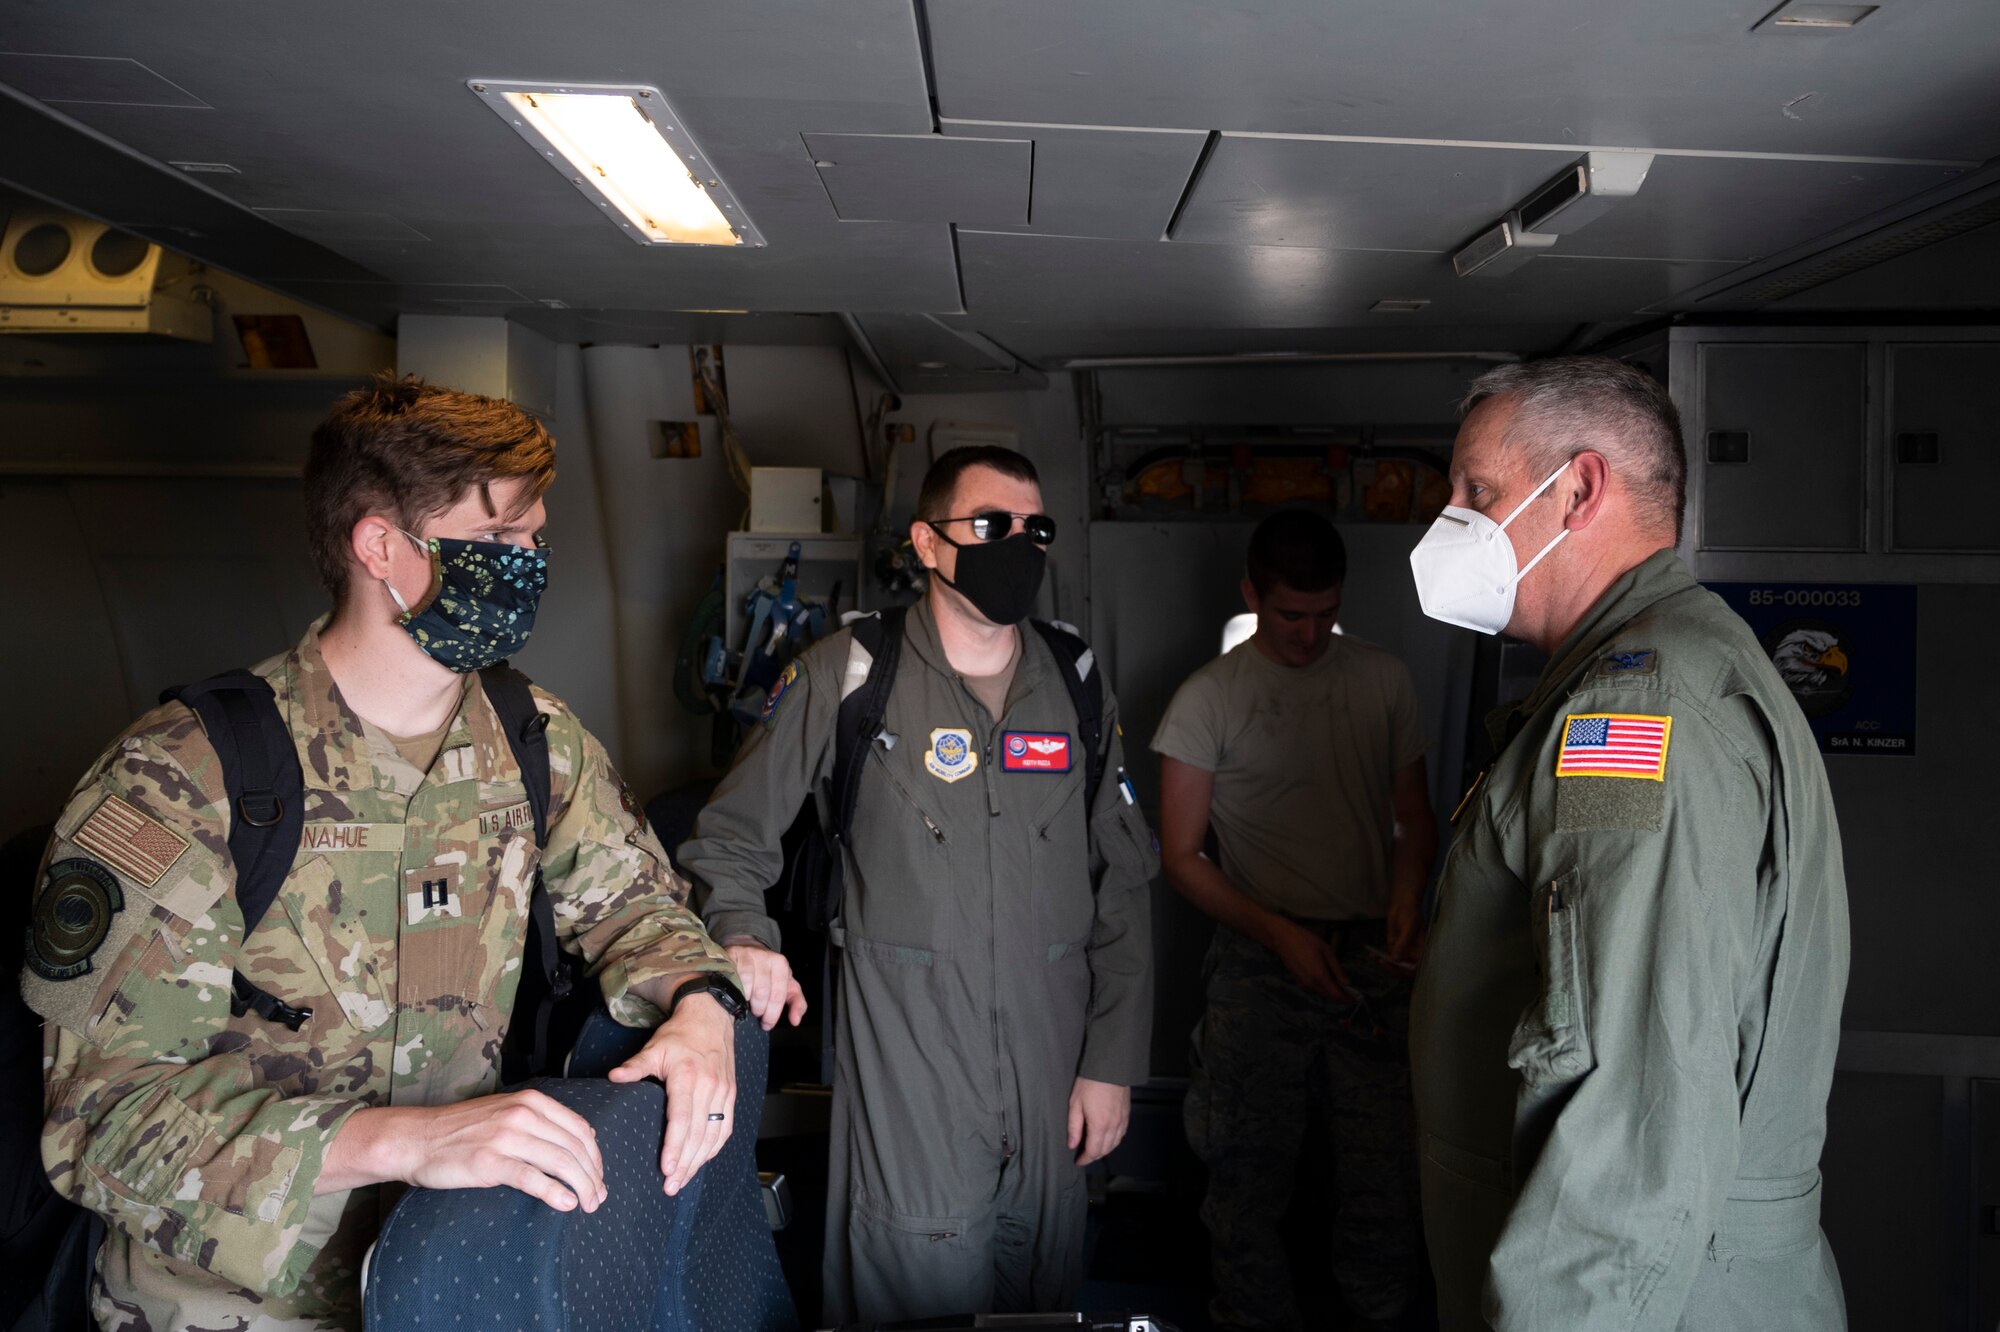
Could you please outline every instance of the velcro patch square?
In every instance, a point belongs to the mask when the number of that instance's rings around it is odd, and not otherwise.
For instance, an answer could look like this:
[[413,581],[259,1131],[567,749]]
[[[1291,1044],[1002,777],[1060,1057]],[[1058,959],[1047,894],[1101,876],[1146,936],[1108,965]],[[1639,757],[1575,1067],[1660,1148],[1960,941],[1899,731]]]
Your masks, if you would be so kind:
[[1594,777],[1637,778],[1663,782],[1672,722],[1672,717],[1640,714],[1571,714],[1565,721],[1556,770],[1556,777]]
[[109,795],[69,839],[80,848],[150,889],[157,885],[191,844],[188,838],[140,811],[117,795]]

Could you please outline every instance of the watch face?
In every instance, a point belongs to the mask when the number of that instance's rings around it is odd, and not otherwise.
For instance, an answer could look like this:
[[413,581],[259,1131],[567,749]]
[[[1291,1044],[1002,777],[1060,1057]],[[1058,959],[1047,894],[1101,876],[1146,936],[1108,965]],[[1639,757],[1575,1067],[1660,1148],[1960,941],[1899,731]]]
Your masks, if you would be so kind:
[[676,993],[675,1002],[691,993],[708,993],[731,1017],[742,1018],[749,1010],[748,1003],[739,988],[725,978],[717,976],[708,976],[694,979],[684,984]]
[[748,1010],[747,1000],[736,986],[721,978],[715,978],[710,981],[705,988],[732,1016],[740,1017]]

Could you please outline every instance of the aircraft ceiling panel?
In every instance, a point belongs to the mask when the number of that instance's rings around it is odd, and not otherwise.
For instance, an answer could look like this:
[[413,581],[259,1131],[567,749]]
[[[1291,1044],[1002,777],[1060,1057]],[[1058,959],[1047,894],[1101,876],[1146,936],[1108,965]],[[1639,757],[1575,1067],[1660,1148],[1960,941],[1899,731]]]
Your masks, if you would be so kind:
[[1223,135],[1204,166],[1172,234],[1177,242],[1343,249],[1393,249],[1449,252],[1466,242],[1575,158],[1572,153],[1457,147],[1393,145]]
[[[1302,327],[1379,324],[1384,333],[1426,324],[1496,324],[1599,321],[1626,317],[1729,271],[1730,264],[1543,256],[1508,276],[1457,278],[1442,254],[1049,238],[960,230],[959,246],[967,312],[983,329],[999,322],[1041,320],[1074,327]],[[1422,299],[1430,303],[1414,315],[1368,313],[1382,299]]]
[[978,225],[1025,224],[1028,218],[1033,146],[1026,138],[994,139],[950,138],[934,134],[892,135],[806,133],[803,141],[838,216],[845,221],[945,222]]
[[[1455,250],[1579,157],[1577,153],[1223,135],[1203,168],[1173,234],[1176,241],[1341,248]],[[1961,175],[1956,168],[1868,163],[1657,155],[1638,194],[1557,243],[1558,253],[1602,257],[1745,261],[1770,255]]]
[[907,0],[848,0],[834,9],[812,0],[762,0],[755,6],[663,6],[644,0],[592,0],[588,7],[550,5],[533,0],[490,0],[476,9],[371,0],[279,11],[258,0],[212,0],[197,7],[164,7],[141,0],[101,0],[88,6],[9,7],[4,39],[10,52],[133,59],[218,111],[274,100],[282,92],[301,99],[338,96],[336,111],[358,113],[379,99],[395,100],[406,88],[436,85],[454,88],[473,77],[661,84],[672,95],[749,102],[796,101],[926,107],[927,93],[913,10]]
[[1592,256],[1638,256],[1683,259],[1744,260],[1776,254],[1958,177],[1958,169],[1925,166],[1766,159],[1675,157],[1657,156],[1638,195],[1618,204],[1585,228],[1562,237],[1556,248],[1559,253]]
[[559,342],[646,343],[668,345],[730,344],[848,346],[850,338],[838,319],[830,315],[778,313],[728,314],[630,309],[588,309],[536,307],[510,313],[509,319]]
[[9,51],[0,53],[0,81],[29,97],[51,104],[92,103],[163,107],[200,108],[206,104],[138,61],[129,58],[41,54]]
[[[200,184],[364,266],[368,274],[254,272],[258,279],[379,276],[394,283],[504,283],[537,298],[620,307],[657,302],[666,308],[954,310],[960,301],[946,227],[840,222],[799,139],[800,128],[871,134],[928,133],[932,124],[912,12],[906,3],[843,4],[837,17],[807,3],[761,6],[753,19],[726,8],[666,12],[645,3],[595,3],[589,24],[555,8],[521,2],[486,8],[475,25],[455,10],[381,6],[377,23],[352,6],[287,14],[227,1],[176,15],[135,3],[35,14],[12,23],[8,43],[48,51],[137,58],[214,108],[210,111],[66,104],[65,114],[155,160],[229,164],[235,174],[202,174]],[[478,76],[647,83],[660,85],[770,244],[765,248],[698,252],[636,245],[463,85]]]
[[1039,234],[1153,240],[1162,238],[1206,141],[1206,134],[1194,131],[1142,131],[974,126],[945,123],[942,133],[961,137],[1032,138],[1034,146],[1032,206],[1026,227],[994,228]]
[[1541,0],[1531,5],[1411,3],[1407,0],[1164,0],[1124,7],[1059,0],[929,0],[927,11],[941,114],[950,118],[1536,143],[1982,160],[2000,151],[2000,30],[1989,0],[1886,3],[1850,31],[1751,29],[1774,5],[1768,0]]
[[1940,242],[1793,295],[1768,307],[1778,311],[1900,310],[1914,308],[1944,310],[2000,310],[2000,223]]
[[983,331],[1031,362],[1054,370],[1078,358],[1270,356],[1275,364],[1287,357],[1330,354],[1435,353],[1545,349],[1559,346],[1576,331],[1573,323],[1485,325],[1419,324],[1399,316],[1385,318],[1375,325],[1345,328],[1219,328],[1195,325],[1184,327],[1085,327],[989,320],[982,323]]

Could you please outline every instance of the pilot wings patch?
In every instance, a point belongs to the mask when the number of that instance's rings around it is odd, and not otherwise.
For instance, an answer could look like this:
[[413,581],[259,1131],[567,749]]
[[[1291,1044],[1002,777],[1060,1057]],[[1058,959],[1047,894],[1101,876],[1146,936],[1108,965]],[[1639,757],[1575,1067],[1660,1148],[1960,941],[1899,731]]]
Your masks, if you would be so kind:
[[1010,732],[1003,736],[1002,770],[1049,773],[1068,773],[1071,769],[1071,737],[1065,733],[1040,733]]

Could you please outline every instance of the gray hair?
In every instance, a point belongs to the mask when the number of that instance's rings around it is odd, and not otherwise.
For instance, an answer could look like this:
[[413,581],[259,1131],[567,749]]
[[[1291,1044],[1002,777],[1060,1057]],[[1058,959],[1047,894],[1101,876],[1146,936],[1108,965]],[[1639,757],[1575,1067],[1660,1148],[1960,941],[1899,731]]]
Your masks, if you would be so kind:
[[1518,407],[1508,430],[1507,443],[1522,448],[1531,471],[1538,481],[1584,450],[1599,452],[1633,495],[1642,513],[1655,518],[1679,540],[1685,505],[1686,462],[1678,411],[1665,389],[1642,370],[1605,356],[1571,356],[1498,366],[1475,379],[1460,405],[1461,419],[1488,398],[1509,397]]

